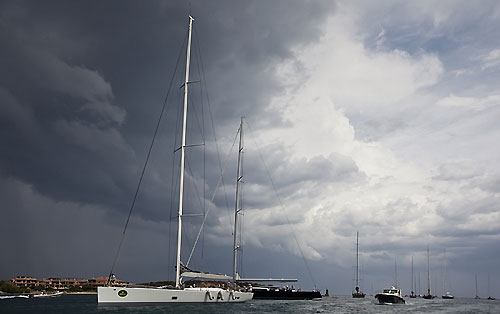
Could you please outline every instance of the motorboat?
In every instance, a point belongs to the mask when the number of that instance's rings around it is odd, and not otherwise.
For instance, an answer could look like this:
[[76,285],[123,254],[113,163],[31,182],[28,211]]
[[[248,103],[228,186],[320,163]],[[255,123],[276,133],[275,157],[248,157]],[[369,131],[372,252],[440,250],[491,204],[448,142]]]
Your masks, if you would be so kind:
[[39,294],[33,294],[33,297],[36,298],[51,297],[55,297],[60,296],[64,293],[63,292],[57,291],[50,293],[45,292],[47,291],[43,291]]
[[443,296],[442,294],[442,299],[454,299],[454,297],[450,292],[446,292]]
[[377,298],[380,304],[405,304],[405,301],[403,297],[402,298],[401,290],[396,288],[393,285],[392,287],[388,289],[384,289],[383,292],[379,293],[375,295],[375,298]]

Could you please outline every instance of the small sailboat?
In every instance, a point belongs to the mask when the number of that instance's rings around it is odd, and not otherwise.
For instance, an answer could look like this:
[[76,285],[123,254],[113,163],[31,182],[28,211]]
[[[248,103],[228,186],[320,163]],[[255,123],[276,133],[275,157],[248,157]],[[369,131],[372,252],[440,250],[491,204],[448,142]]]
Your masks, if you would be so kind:
[[364,293],[360,290],[359,283],[359,232],[357,232],[356,235],[356,255],[355,284],[355,290],[356,291],[352,292],[352,297],[355,298],[363,298],[365,297],[365,293]]
[[414,280],[413,260],[413,256],[412,255],[411,264],[411,292],[409,297],[411,298],[415,298],[418,296],[415,294],[414,283],[416,286],[416,282]]
[[474,299],[480,299],[479,294],[478,296],[478,291],[477,276],[477,272],[475,275],[475,295]]
[[434,297],[431,293],[431,288],[430,271],[430,264],[429,251],[429,247],[427,247],[427,273],[428,285],[427,294],[422,297],[425,299],[433,299]]
[[[196,272],[191,270],[182,264],[181,259],[181,236],[183,212],[183,197],[185,164],[186,134],[187,127],[186,122],[188,102],[189,69],[191,50],[192,27],[194,18],[189,15],[189,18],[186,65],[184,88],[184,96],[182,132],[180,171],[178,221],[177,249],[176,268],[176,281],[174,290],[166,287],[128,287],[114,286],[112,280],[109,280],[108,286],[98,287],[97,292],[98,305],[152,304],[169,303],[223,303],[244,302],[252,299],[253,295],[252,292],[240,290],[236,284],[237,276],[236,265],[234,265],[233,276]],[[184,287],[181,282],[181,277],[193,277],[205,279],[220,280],[233,280],[233,285],[227,288],[201,287]],[[235,223],[234,230],[234,238],[236,239],[237,227]]]
[[446,294],[442,295],[442,299],[454,299],[454,297],[448,290],[447,292],[448,271],[446,257],[446,249],[444,249],[444,257],[445,267],[444,282],[443,284],[445,293]]

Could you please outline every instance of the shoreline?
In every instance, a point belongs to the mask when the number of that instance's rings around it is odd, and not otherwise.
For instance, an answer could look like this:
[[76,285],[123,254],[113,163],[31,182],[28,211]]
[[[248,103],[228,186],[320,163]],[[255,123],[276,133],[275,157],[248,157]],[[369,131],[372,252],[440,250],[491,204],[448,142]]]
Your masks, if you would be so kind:
[[[1,291],[0,292],[0,296],[17,296],[15,297],[22,296],[39,295],[42,293],[32,293],[34,292],[26,293],[8,293]],[[75,292],[71,292],[59,291],[66,295],[97,295],[97,291],[91,291]]]

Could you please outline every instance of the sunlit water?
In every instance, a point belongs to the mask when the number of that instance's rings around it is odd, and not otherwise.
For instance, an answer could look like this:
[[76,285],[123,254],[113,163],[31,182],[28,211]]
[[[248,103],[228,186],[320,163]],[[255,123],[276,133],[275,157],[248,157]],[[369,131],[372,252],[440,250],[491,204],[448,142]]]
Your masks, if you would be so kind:
[[336,296],[326,297],[320,300],[307,301],[288,301],[254,300],[246,303],[236,304],[174,305],[148,306],[120,307],[107,307],[97,306],[97,295],[64,295],[56,298],[34,299],[12,299],[0,300],[0,313],[55,313],[59,314],[72,313],[197,313],[500,313],[500,302],[496,300],[492,301],[485,299],[480,300],[459,298],[452,300],[435,299],[431,300],[406,298],[406,305],[378,305],[373,297],[368,296],[364,299],[354,299],[348,296]]

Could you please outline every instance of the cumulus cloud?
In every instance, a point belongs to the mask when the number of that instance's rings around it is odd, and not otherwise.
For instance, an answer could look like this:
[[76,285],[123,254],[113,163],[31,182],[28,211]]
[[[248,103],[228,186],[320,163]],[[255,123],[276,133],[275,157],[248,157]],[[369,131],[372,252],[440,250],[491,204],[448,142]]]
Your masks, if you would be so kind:
[[448,107],[451,109],[468,110],[481,111],[490,108],[488,107],[496,106],[500,105],[500,95],[496,94],[487,96],[482,98],[458,96],[451,94],[450,95],[437,101],[437,105],[440,106]]
[[[436,55],[423,53],[413,56],[402,50],[387,51],[383,50],[371,51],[364,46],[354,23],[341,11],[331,17],[319,42],[294,49],[294,56],[277,67],[278,78],[287,86],[286,93],[275,97],[270,105],[280,111],[290,127],[266,129],[259,134],[259,141],[280,145],[284,150],[278,167],[272,167],[274,175],[282,182],[294,182],[295,191],[281,190],[289,195],[296,194],[286,206],[291,217],[303,217],[300,221],[291,220],[306,246],[320,245],[326,253],[334,244],[335,234],[351,234],[352,230],[367,223],[381,224],[391,231],[392,227],[384,218],[389,213],[402,222],[410,220],[405,218],[407,209],[413,207],[420,210],[415,201],[403,202],[408,197],[419,199],[419,196],[407,196],[404,192],[418,185],[423,176],[418,174],[419,169],[398,160],[389,147],[379,144],[365,143],[356,139],[356,127],[349,117],[353,113],[362,112],[363,116],[369,116],[373,112],[391,110],[401,100],[411,96],[422,88],[436,83],[444,70]],[[277,224],[275,217],[283,214],[277,209],[247,214],[247,228],[257,228]],[[263,228],[251,240],[259,243],[275,243],[283,240]],[[321,241],[313,234],[305,230],[320,230]],[[317,258],[324,254],[311,251],[310,258]],[[318,164],[317,171],[309,166]],[[312,184],[308,184],[309,178],[314,178]],[[299,160],[303,160],[305,164],[300,166]],[[288,240],[288,246],[296,245]],[[334,168],[346,170],[329,170]],[[342,173],[350,173],[347,177]]]
[[[295,191],[281,190],[286,196],[296,194],[286,205],[294,230],[301,238],[301,245],[314,247],[314,251],[305,250],[307,258],[325,260],[341,265],[350,264],[351,240],[357,228],[369,235],[363,242],[367,254],[365,262],[381,266],[395,255],[407,256],[424,252],[427,244],[462,247],[457,241],[464,231],[472,238],[465,245],[470,253],[472,243],[480,243],[485,234],[497,234],[498,227],[491,223],[484,235],[481,231],[481,218],[495,219],[498,212],[489,205],[496,195],[477,187],[486,170],[476,164],[476,153],[482,144],[475,144],[477,139],[491,143],[498,134],[497,129],[483,118],[487,112],[496,116],[497,93],[468,96],[436,96],[436,91],[447,86],[442,80],[448,73],[438,53],[424,51],[405,51],[403,47],[389,49],[390,42],[381,39],[391,35],[383,31],[374,38],[379,44],[373,49],[366,45],[365,31],[350,12],[340,10],[330,17],[320,42],[294,47],[293,56],[277,66],[277,78],[285,87],[285,92],[275,96],[270,104],[287,122],[286,127],[260,130],[259,141],[281,147],[284,156],[279,167],[272,167],[274,175],[286,182],[297,182]],[[295,246],[292,238],[284,240],[277,235],[287,229],[280,229],[279,206],[248,213],[246,228],[257,231],[248,242],[256,246],[273,245],[281,249]],[[298,168],[295,161],[304,160],[308,165],[327,159],[334,154],[350,162],[352,176],[348,179],[335,172],[329,172],[327,164],[319,163],[323,173],[314,175],[316,184],[308,184],[305,176],[295,177],[282,174],[279,169],[287,169],[292,175],[314,170],[304,166]],[[440,14],[433,17],[435,28],[446,28],[452,14]],[[405,245],[410,242],[418,246],[408,250]],[[340,159],[331,159],[331,165],[339,165]],[[419,11],[424,19],[428,17],[424,11]],[[451,12],[447,6],[442,12]]]
[[500,49],[496,49],[492,50],[486,55],[481,58],[482,63],[483,63],[482,67],[483,71],[484,69],[493,68],[500,66]]

